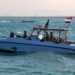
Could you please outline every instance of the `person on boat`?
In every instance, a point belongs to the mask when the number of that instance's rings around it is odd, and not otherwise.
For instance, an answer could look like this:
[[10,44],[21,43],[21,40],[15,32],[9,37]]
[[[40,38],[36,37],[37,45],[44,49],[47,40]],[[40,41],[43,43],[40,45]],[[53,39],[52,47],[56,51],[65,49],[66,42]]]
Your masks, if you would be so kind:
[[14,32],[11,32],[10,35],[10,37],[14,37],[15,33],[14,35]]
[[27,36],[27,32],[25,31],[24,30],[23,38],[26,38]]
[[49,35],[47,31],[46,33],[45,40],[49,41]]
[[48,19],[44,27],[44,28],[48,28],[49,24],[49,19]]
[[53,32],[50,32],[50,38],[49,36],[50,39],[48,40],[53,41],[54,36],[53,38]]
[[63,43],[63,40],[60,36],[59,38],[55,38],[54,41],[56,43]]

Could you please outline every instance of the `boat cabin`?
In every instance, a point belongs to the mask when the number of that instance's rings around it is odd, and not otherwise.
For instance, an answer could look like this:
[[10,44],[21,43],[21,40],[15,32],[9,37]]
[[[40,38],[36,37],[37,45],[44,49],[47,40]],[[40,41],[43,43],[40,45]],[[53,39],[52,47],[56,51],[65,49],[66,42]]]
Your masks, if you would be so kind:
[[59,43],[66,43],[67,39],[67,33],[68,29],[66,28],[50,28],[38,27],[34,27],[31,35],[35,35],[38,36],[39,39],[42,39],[48,41]]

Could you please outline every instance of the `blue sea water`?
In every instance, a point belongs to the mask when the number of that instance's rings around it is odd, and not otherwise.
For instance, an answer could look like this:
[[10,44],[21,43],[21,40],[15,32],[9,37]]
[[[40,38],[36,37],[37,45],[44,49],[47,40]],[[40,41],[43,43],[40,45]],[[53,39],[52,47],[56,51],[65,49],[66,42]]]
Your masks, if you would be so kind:
[[[0,75],[75,75],[75,55],[62,55],[49,52],[43,51],[39,51],[34,53],[28,54],[14,54],[4,53],[0,53]],[[64,21],[65,17],[1,17],[0,20],[0,36],[9,36],[9,35],[11,31],[17,33],[21,34],[25,30],[29,33],[30,33],[33,26],[36,26],[41,24],[45,24],[48,19],[50,20],[50,22],[49,26],[52,27],[64,27],[65,25]],[[68,40],[75,41],[75,19],[74,17],[70,25],[69,32],[67,34],[68,36]],[[28,21],[32,20],[34,22],[21,22],[24,20],[28,20],[26,21],[30,20]]]

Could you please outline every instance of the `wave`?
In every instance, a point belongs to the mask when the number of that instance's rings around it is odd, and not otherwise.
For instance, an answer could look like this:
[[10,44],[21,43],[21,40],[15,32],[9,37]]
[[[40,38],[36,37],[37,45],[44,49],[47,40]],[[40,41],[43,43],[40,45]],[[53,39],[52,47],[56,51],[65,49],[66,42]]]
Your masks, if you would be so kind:
[[7,20],[0,20],[0,23],[11,23],[11,21]]

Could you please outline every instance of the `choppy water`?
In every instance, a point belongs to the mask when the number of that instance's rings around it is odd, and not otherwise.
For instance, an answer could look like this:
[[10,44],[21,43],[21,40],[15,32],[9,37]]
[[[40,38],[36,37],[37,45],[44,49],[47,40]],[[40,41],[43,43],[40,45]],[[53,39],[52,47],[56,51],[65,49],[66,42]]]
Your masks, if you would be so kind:
[[[3,75],[75,75],[75,55],[61,55],[49,52],[40,51],[38,52],[37,52],[29,54],[12,54],[0,53],[0,74]],[[65,25],[64,20],[64,18],[60,18],[46,17],[42,18],[44,17],[38,18],[40,17],[36,18],[32,17],[27,18],[23,17],[10,17],[6,18],[2,17],[0,19],[0,36],[9,36],[10,32],[13,31],[16,33],[20,33],[24,31],[25,30],[29,31],[27,32],[30,33],[32,27],[38,25],[43,24],[48,20],[46,19],[50,19],[50,26],[63,27]],[[75,18],[73,18],[70,28],[70,31],[68,33],[68,40],[70,40],[75,41]],[[24,22],[23,24],[22,20],[34,20],[34,22]]]

